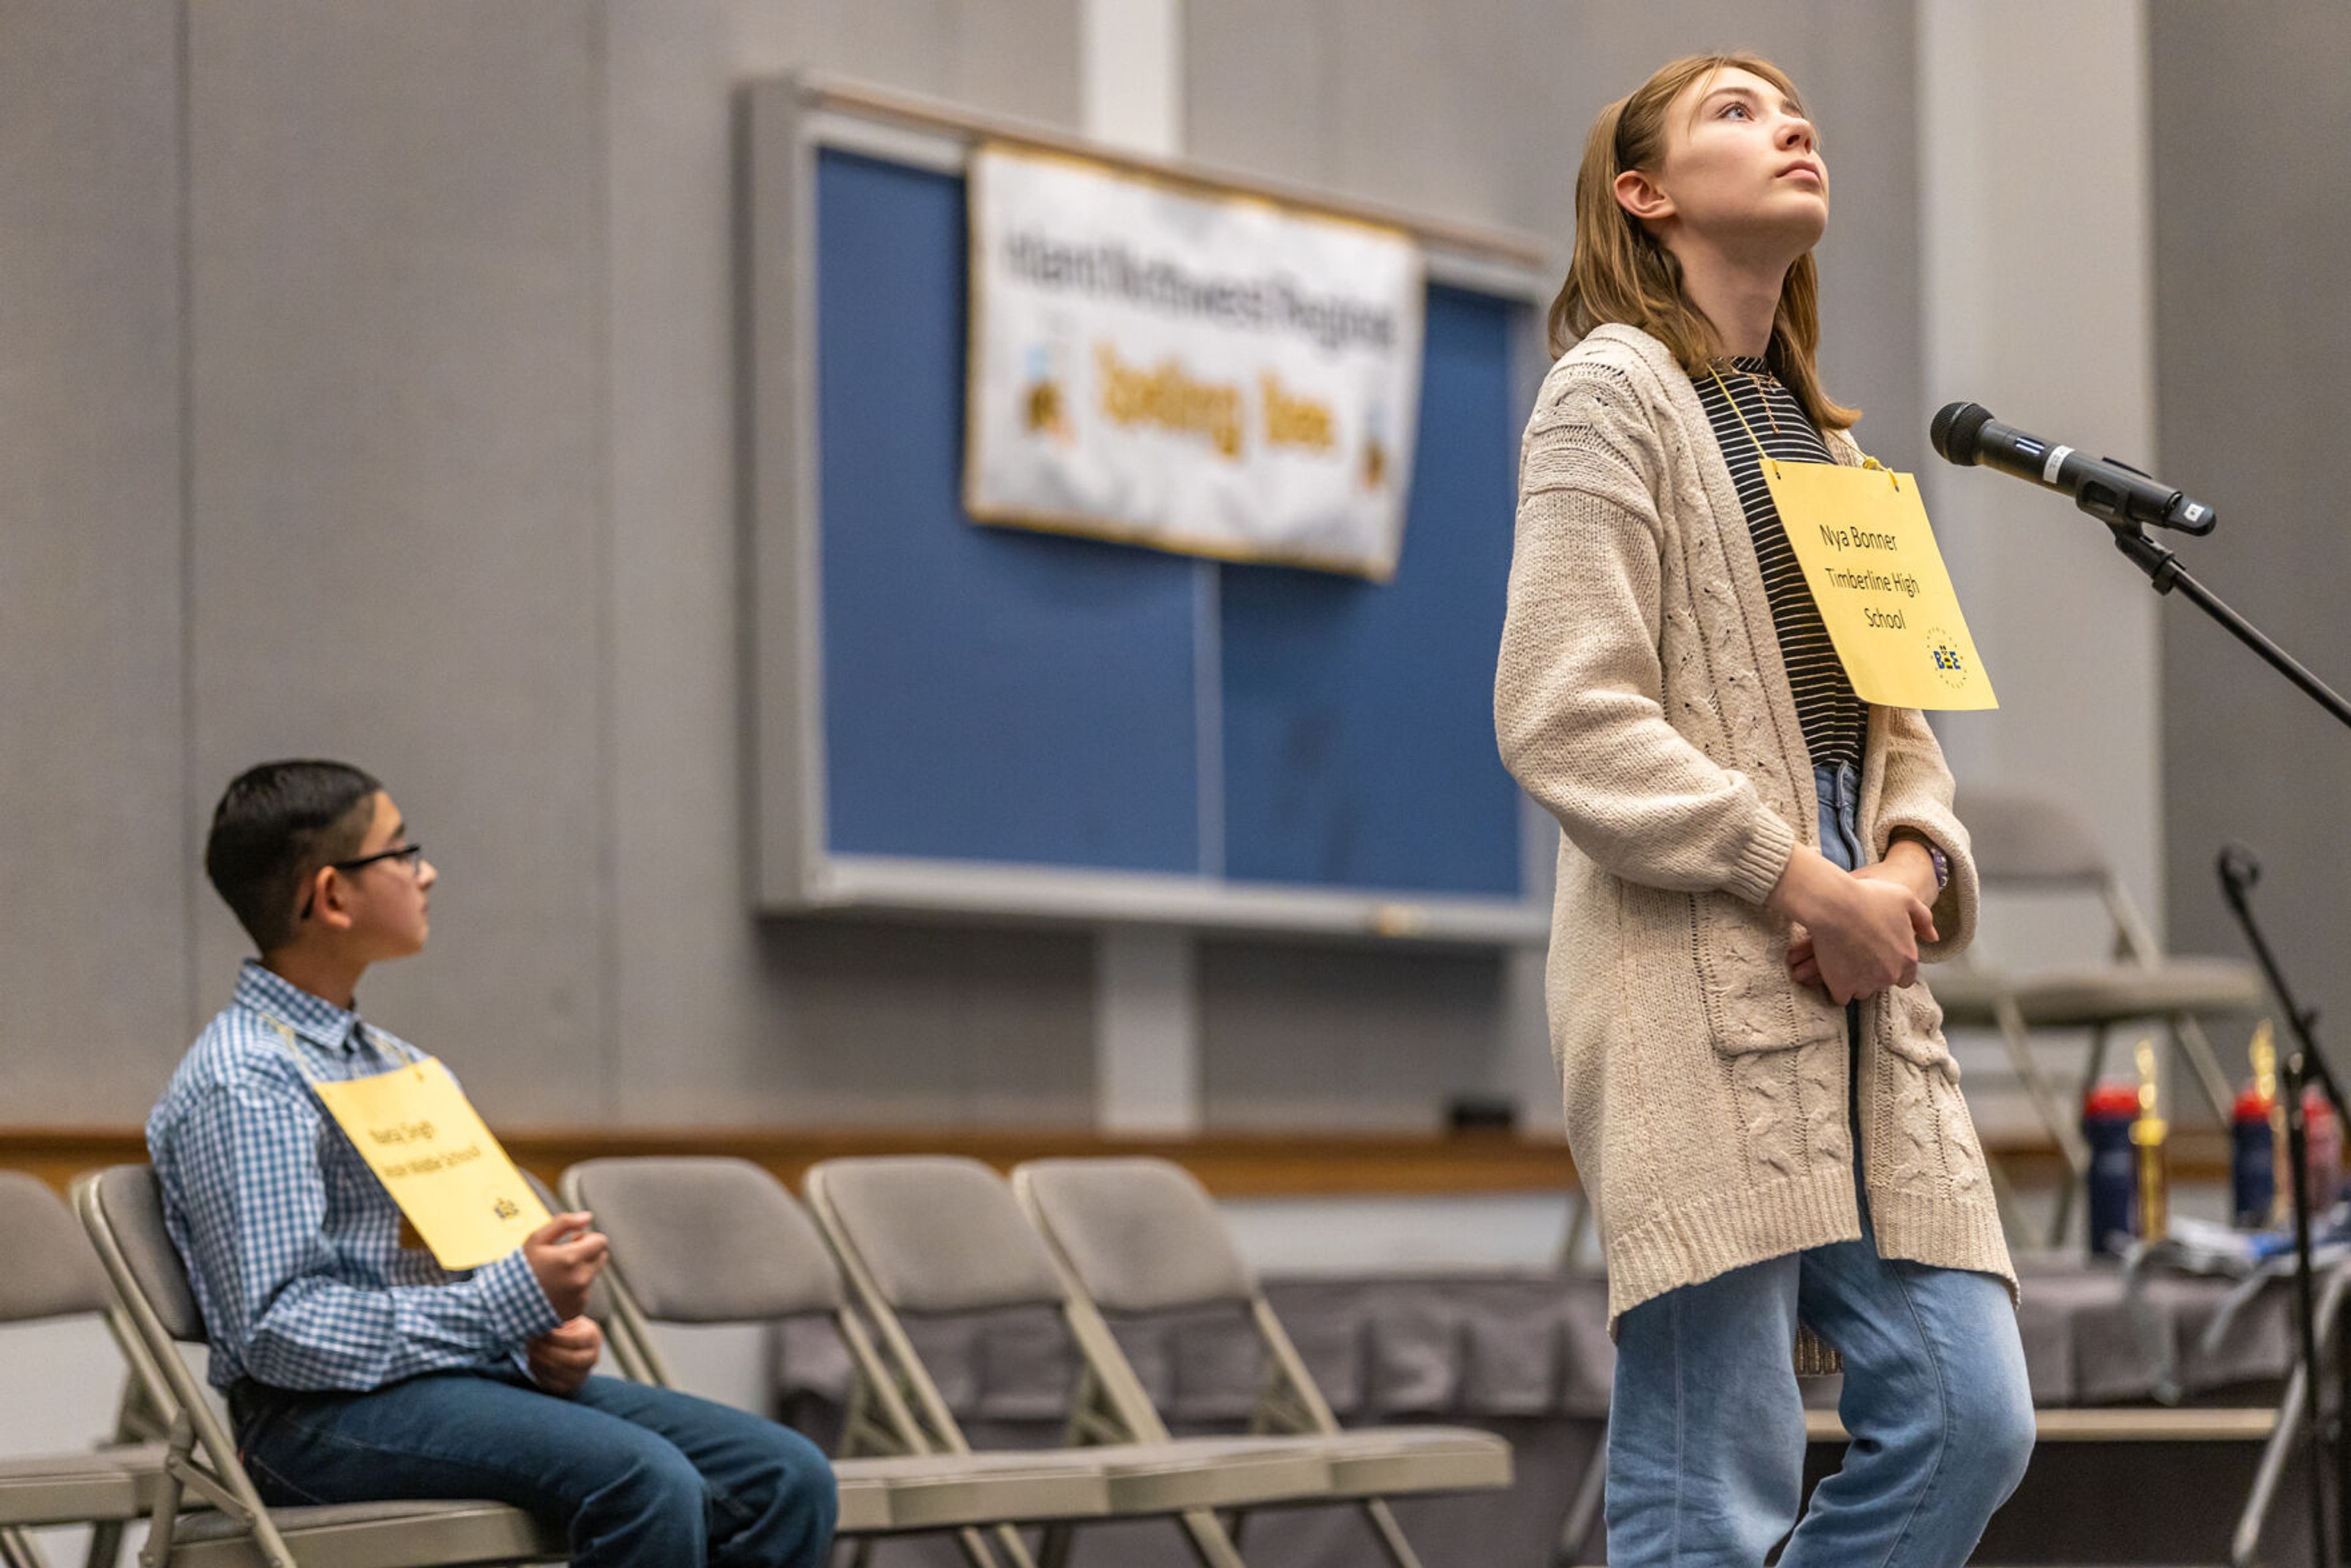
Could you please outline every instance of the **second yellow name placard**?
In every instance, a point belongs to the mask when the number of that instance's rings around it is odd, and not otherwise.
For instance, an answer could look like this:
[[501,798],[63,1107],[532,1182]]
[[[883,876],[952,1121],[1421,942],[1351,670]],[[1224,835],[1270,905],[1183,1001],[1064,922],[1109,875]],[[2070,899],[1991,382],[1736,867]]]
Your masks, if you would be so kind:
[[549,1218],[542,1203],[440,1061],[427,1058],[381,1074],[343,1082],[312,1082],[319,1097],[443,1267],[455,1271],[477,1268],[505,1257]]

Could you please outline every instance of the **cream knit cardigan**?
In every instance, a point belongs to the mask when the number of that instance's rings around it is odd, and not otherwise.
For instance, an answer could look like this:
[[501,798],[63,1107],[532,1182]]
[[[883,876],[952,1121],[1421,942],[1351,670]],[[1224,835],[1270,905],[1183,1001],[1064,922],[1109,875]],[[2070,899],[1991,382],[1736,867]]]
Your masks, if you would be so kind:
[[[1815,786],[1759,566],[1735,486],[1689,378],[1655,338],[1614,324],[1597,329],[1552,368],[1524,434],[1516,541],[1495,697],[1500,753],[1514,776],[1562,827],[1546,995],[1572,1150],[1600,1223],[1610,1284],[1610,1319],[1664,1291],[1769,1258],[1860,1237],[1847,1113],[1848,1045],[1844,1010],[1789,976],[1789,923],[1763,907],[1798,841],[1818,844]],[[2017,1289],[1985,1166],[1933,1000],[1923,983],[1873,998],[1861,1007],[1859,1137],[1879,1254],[1995,1274]],[[1951,811],[1952,779],[1933,734],[1917,711],[1871,706],[1858,818],[1866,854],[1882,858],[1895,829],[1915,829],[1946,852],[1951,873],[1933,909],[1940,937],[1921,956],[1950,958],[1972,938],[1979,885],[1967,834]],[[1862,461],[1850,438],[1830,434],[1841,463]],[[1799,1364],[1825,1364],[1809,1343]]]

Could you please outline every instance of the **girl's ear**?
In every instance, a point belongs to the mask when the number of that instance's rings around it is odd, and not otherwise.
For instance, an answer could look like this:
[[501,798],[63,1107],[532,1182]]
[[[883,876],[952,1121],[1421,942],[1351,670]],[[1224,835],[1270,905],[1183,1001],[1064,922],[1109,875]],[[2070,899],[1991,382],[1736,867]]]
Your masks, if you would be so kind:
[[1619,206],[1636,219],[1646,224],[1659,222],[1675,214],[1675,207],[1670,196],[1647,172],[1635,169],[1623,172],[1614,181],[1613,191]]

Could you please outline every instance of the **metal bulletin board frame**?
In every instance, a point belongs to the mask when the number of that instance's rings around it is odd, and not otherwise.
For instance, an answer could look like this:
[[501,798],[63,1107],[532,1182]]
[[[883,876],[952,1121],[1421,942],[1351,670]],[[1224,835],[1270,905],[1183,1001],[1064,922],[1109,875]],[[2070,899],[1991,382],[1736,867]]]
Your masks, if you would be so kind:
[[748,881],[755,907],[763,914],[862,913],[913,917],[1169,925],[1196,929],[1495,946],[1539,946],[1549,938],[1550,871],[1557,828],[1541,810],[1520,800],[1521,894],[1518,899],[1228,882],[1222,877],[835,852],[829,845],[817,422],[816,177],[819,150],[838,149],[956,176],[981,141],[1015,141],[1392,225],[1420,240],[1430,280],[1531,305],[1515,353],[1514,379],[1530,396],[1548,362],[1539,324],[1554,281],[1541,243],[1521,235],[1471,228],[1181,162],[1137,157],[1042,128],[828,78],[802,76],[754,83],[744,90],[742,160],[745,476],[748,534],[749,809],[754,828]]

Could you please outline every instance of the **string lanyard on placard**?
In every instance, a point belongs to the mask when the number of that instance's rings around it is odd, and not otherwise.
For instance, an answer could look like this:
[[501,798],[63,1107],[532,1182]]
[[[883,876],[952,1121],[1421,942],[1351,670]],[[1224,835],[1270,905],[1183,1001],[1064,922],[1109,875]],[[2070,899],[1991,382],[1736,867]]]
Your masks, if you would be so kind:
[[389,1071],[349,1080],[329,1080],[310,1070],[288,1025],[264,1011],[304,1079],[441,1266],[451,1270],[473,1270],[505,1257],[549,1218],[542,1201],[479,1117],[443,1062],[406,1047],[406,1061]]
[[[323,1082],[338,1082],[322,1078],[313,1071],[299,1051],[295,1031],[287,1023],[264,1010],[260,1016],[278,1035],[287,1053],[307,1082],[315,1088]],[[402,1064],[413,1066],[432,1059],[402,1042],[394,1041],[408,1052]],[[381,1047],[384,1038],[368,1034],[367,1039]],[[362,1032],[367,1026],[359,1023],[355,1028]]]
[[[1708,365],[1709,374],[1755,448],[1760,461],[1773,478],[1781,477],[1780,460],[1766,450],[1741,410],[1736,398],[1713,365]],[[1863,470],[1883,472],[1888,476],[1896,493],[1901,489],[1899,475],[1865,455]],[[1766,399],[1767,415],[1770,407]]]
[[1859,466],[1777,458],[1766,450],[1719,371],[1708,371],[1753,445],[1785,538],[1855,693],[1867,703],[1896,707],[1933,709],[1985,709],[1998,706],[1915,486],[1871,458]]

